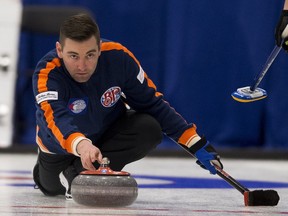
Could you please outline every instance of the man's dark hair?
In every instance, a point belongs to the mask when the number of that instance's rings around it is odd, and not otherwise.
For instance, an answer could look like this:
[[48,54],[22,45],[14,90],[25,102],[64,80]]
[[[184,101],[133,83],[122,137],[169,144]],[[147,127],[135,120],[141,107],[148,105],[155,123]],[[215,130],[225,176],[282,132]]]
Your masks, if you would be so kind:
[[100,32],[97,23],[87,14],[82,13],[84,14],[78,14],[70,17],[64,21],[60,28],[60,32],[59,41],[62,46],[64,46],[64,40],[67,38],[80,42],[87,40],[93,36],[95,36],[98,46],[99,48],[100,46]]

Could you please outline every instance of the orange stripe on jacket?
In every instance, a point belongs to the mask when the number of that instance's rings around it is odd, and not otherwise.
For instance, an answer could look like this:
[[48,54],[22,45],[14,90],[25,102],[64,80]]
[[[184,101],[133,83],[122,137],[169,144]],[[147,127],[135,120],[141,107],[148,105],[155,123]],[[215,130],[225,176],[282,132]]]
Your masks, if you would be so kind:
[[44,92],[47,91],[47,87],[48,75],[52,69],[53,70],[55,67],[59,67],[61,66],[60,59],[56,58],[55,57],[52,61],[47,63],[45,68],[40,70],[40,72],[38,76],[38,93]]
[[44,114],[46,121],[48,125],[47,125],[49,129],[51,129],[52,132],[62,147],[65,148],[64,144],[62,144],[66,142],[65,141],[63,135],[60,130],[56,125],[54,120],[53,111],[53,110],[50,104],[46,101],[45,101],[40,104],[41,108],[44,112]]
[[[48,127],[52,132],[62,147],[62,148],[66,149],[69,153],[73,153],[72,144],[75,139],[80,136],[85,137],[82,133],[78,133],[78,132],[70,134],[68,138],[64,140],[64,137],[60,130],[56,125],[54,119],[53,110],[51,106],[48,102],[49,101],[43,101],[40,105],[41,109],[43,110],[44,114]],[[58,58],[54,58],[52,61],[47,63],[45,68],[41,70],[40,71],[38,79],[38,92],[40,93],[48,90],[47,87],[48,76],[51,71],[52,70],[56,67],[62,66],[61,65],[60,61]]]
[[36,129],[36,142],[39,147],[42,151],[47,153],[51,153],[46,147],[43,143],[39,136],[38,135],[39,127],[37,124]]
[[[123,50],[126,53],[131,57],[132,57],[137,64],[138,64],[139,68],[141,67],[140,63],[133,54],[132,52],[127,49],[127,48],[120,44],[115,42],[103,42],[101,46],[101,51],[119,50]],[[158,92],[156,87],[152,80],[148,77],[148,76],[144,71],[144,76],[146,79],[149,87],[153,88],[155,91],[155,96],[157,97],[162,95],[162,93]]]

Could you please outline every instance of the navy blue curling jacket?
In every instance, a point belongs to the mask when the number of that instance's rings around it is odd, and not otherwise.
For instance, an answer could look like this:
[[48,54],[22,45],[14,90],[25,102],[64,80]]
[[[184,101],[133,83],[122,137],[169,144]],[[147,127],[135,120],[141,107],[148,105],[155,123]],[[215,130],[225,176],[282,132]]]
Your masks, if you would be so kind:
[[[78,139],[89,138],[97,147],[97,141],[110,125],[126,111],[126,103],[134,110],[147,113],[151,115],[160,123],[163,132],[179,143],[185,145],[191,137],[196,134],[196,125],[187,123],[163,98],[163,95],[157,91],[156,87],[143,70],[139,62],[131,52],[119,43],[111,42],[103,42],[101,48],[101,52],[95,72],[87,83],[79,83],[74,80],[67,71],[63,62],[57,55],[56,50],[52,50],[43,57],[37,65],[33,77],[33,89],[36,102],[36,120],[37,128],[36,141],[41,150],[48,153],[65,154],[73,154],[77,155],[74,144]],[[120,99],[124,92],[126,97],[125,103]]]

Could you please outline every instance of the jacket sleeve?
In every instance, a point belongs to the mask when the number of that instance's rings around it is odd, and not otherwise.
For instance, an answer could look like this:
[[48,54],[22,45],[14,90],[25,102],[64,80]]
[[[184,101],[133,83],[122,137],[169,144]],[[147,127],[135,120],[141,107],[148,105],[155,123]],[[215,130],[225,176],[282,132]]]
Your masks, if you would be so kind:
[[164,133],[177,142],[181,144],[186,145],[193,136],[197,135],[196,130],[196,124],[188,124],[184,118],[172,107],[170,105],[164,98],[162,93],[158,92],[156,87],[152,80],[148,76],[144,71],[141,66],[139,62],[132,53],[127,50],[126,53],[127,53],[125,61],[126,75],[126,86],[123,91],[126,96],[127,102],[132,108],[136,110],[141,112],[145,112],[151,114],[160,124]]
[[[60,145],[63,150],[69,153],[77,155],[76,146],[82,139],[86,139],[85,135],[79,132],[78,128],[74,125],[72,123],[71,115],[67,115],[69,111],[66,108],[66,104],[64,101],[65,94],[65,90],[64,81],[58,76],[61,63],[58,58],[54,58],[53,60],[49,61],[41,61],[37,66],[32,80],[33,86],[33,90],[36,102],[36,117],[37,125],[40,129],[38,130],[45,130],[45,134],[53,139],[55,145]],[[51,143],[46,143],[46,145],[51,145]],[[57,150],[57,147],[52,148]],[[43,144],[45,145],[45,141]]]

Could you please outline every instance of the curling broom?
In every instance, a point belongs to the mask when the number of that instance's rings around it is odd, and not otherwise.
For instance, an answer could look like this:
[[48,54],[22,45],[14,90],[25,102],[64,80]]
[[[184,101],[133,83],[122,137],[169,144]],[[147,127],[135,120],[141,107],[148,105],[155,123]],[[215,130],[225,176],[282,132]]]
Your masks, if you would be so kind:
[[[244,205],[247,206],[276,206],[278,203],[280,199],[279,195],[278,195],[277,191],[273,190],[257,190],[251,191],[247,188],[239,183],[239,182],[229,175],[229,174],[219,167],[217,165],[213,164],[216,169],[218,175],[233,187],[238,190],[238,191],[244,195]],[[196,158],[188,149],[187,147],[178,143],[176,143],[192,156]]]
[[218,175],[236,189],[244,195],[244,202],[245,206],[276,206],[278,203],[280,199],[279,195],[278,195],[277,191],[273,190],[257,190],[251,191],[242,185],[222,169],[214,165],[217,171],[217,175]]
[[[278,47],[277,44],[272,51],[265,64],[263,68],[257,76],[255,77],[254,82],[251,86],[247,86],[245,87],[239,88],[234,92],[231,95],[233,99],[239,102],[252,102],[254,101],[263,99],[267,97],[267,92],[263,89],[258,87],[258,86],[267,72],[270,67],[281,50],[282,46]],[[288,34],[288,25],[287,25],[282,34],[283,39],[287,38]],[[288,45],[288,41],[286,41],[285,44]]]

